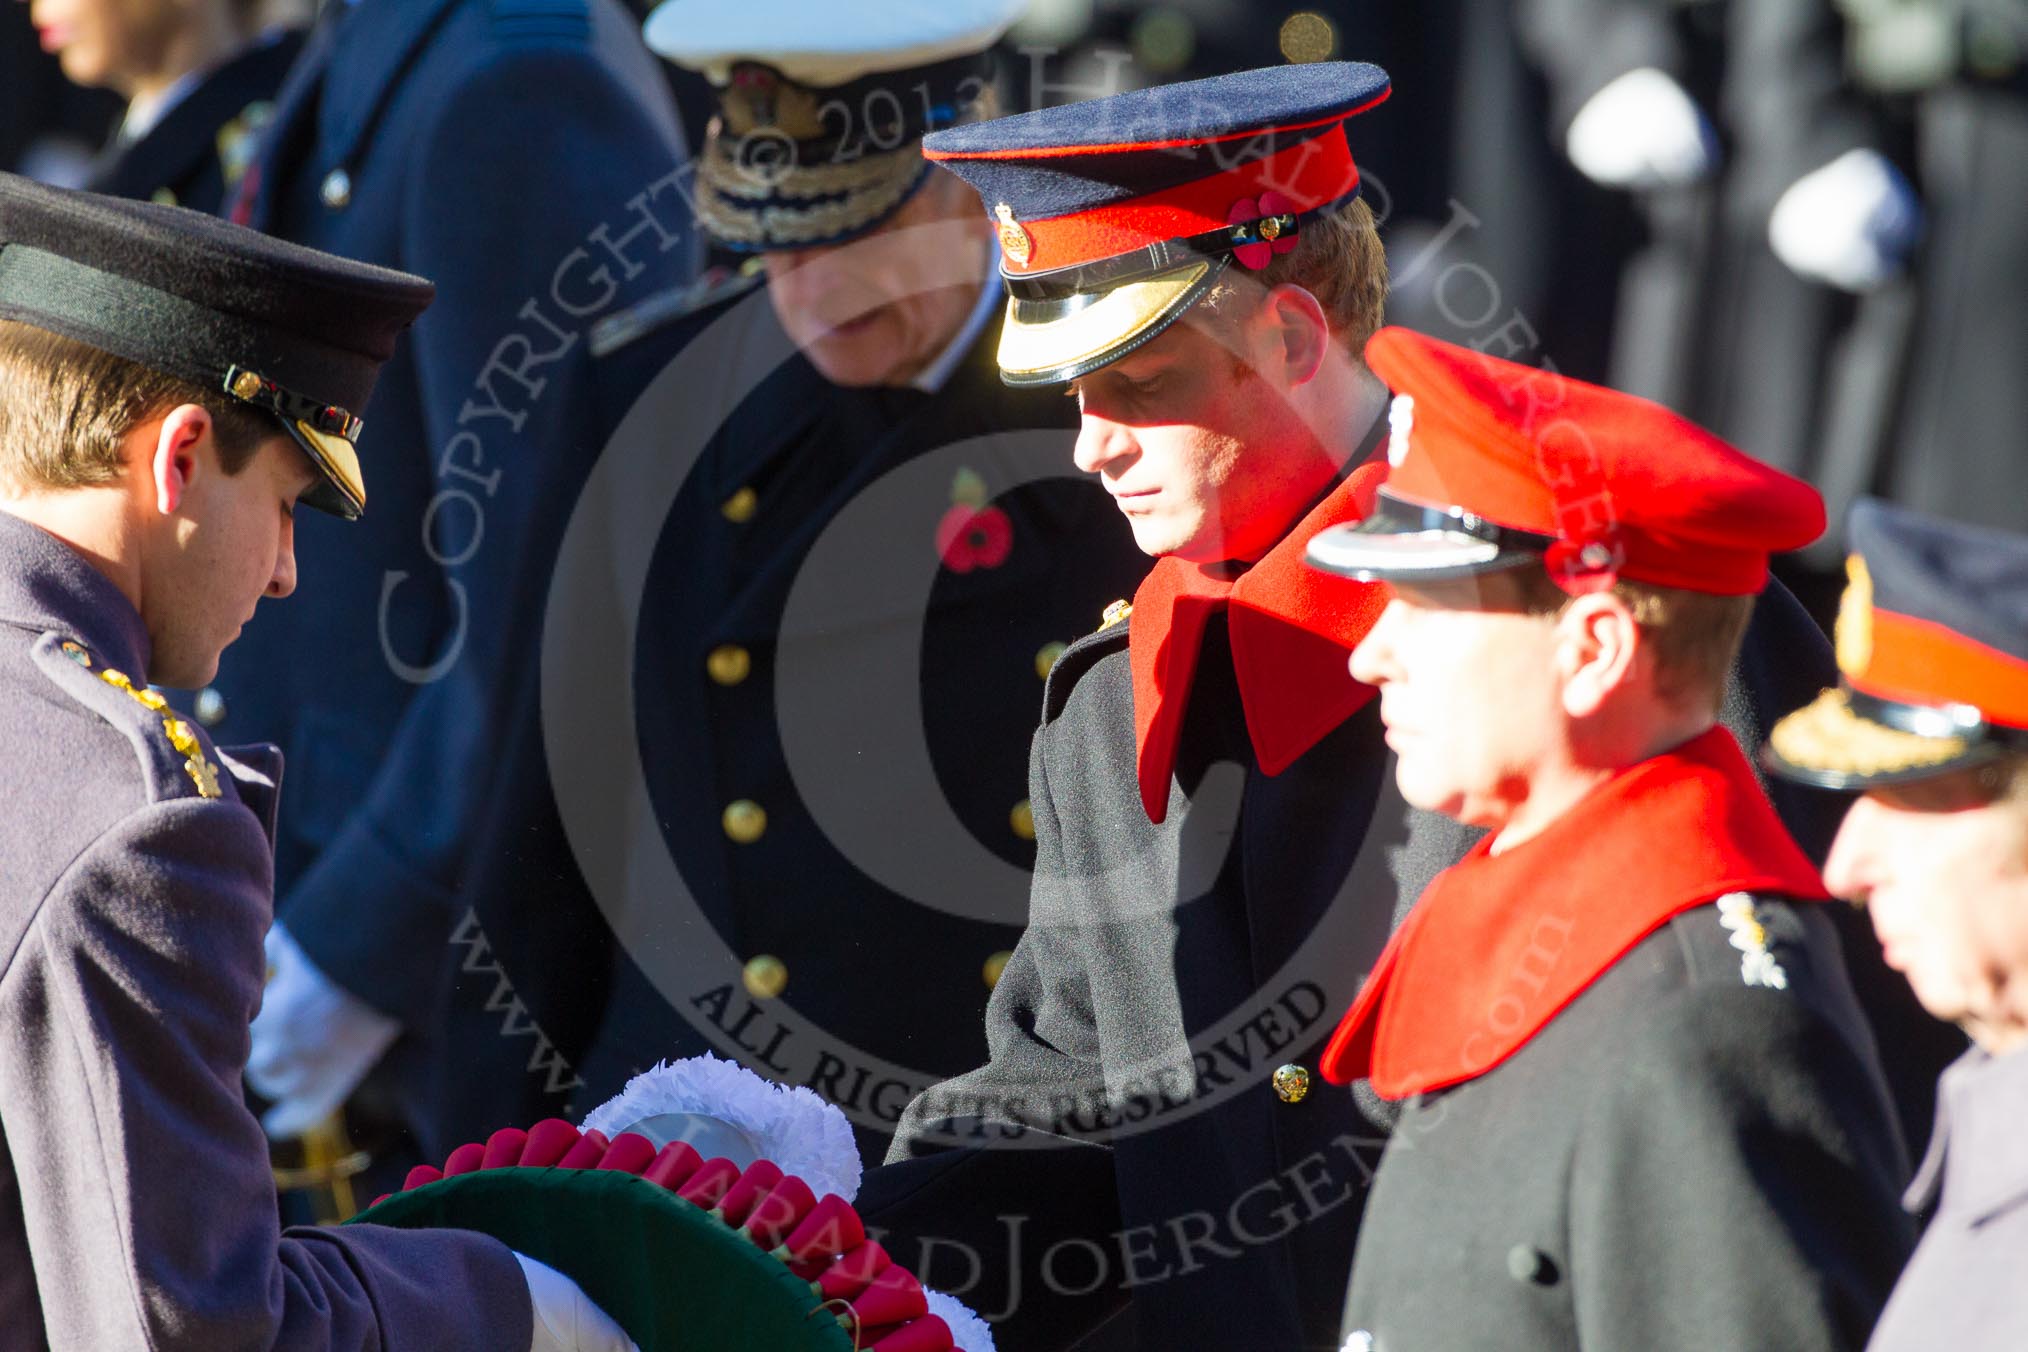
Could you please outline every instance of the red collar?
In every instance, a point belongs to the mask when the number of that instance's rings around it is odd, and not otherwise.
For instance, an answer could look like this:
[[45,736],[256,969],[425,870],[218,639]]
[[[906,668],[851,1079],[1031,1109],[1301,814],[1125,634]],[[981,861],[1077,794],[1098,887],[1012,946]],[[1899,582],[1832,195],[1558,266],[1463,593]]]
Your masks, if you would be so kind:
[[1170,555],[1159,560],[1138,589],[1134,598],[1130,644],[1141,797],[1151,822],[1164,820],[1184,716],[1206,624],[1222,608],[1226,608],[1234,666],[1249,734],[1263,772],[1276,775],[1371,699],[1372,688],[1351,680],[1346,661],[1386,605],[1386,589],[1323,574],[1303,562],[1306,541],[1328,526],[1363,519],[1388,471],[1385,462],[1361,464],[1255,565],[1234,580]]
[[1728,729],[1717,727],[1616,777],[1536,837],[1493,857],[1489,838],[1433,881],[1386,949],[1325,1050],[1322,1073],[1336,1084],[1367,1076],[1382,1096],[1397,1099],[1474,1079],[1512,1056],[1630,949],[1677,914],[1737,891],[1817,901],[1827,898],[1816,869],[1787,835]]

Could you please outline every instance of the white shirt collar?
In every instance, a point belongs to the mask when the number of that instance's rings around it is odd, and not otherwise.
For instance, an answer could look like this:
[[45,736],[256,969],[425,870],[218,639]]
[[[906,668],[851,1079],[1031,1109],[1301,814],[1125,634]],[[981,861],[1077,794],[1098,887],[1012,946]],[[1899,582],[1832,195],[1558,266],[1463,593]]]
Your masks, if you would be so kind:
[[996,242],[989,242],[987,250],[988,272],[979,297],[972,311],[954,339],[911,383],[913,387],[928,393],[937,393],[948,381],[987,327],[1003,302],[1003,288],[997,265],[999,250]]

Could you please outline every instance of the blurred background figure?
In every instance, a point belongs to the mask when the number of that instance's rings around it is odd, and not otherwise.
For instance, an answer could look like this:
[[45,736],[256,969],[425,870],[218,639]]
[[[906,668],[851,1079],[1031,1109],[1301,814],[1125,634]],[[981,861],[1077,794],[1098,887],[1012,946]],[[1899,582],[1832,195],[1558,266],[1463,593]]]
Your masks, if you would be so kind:
[[89,173],[91,162],[120,114],[120,99],[109,91],[85,88],[66,80],[56,57],[44,49],[25,3],[0,4],[0,168],[63,187],[81,186]]
[[[589,359],[584,333],[603,313],[690,277],[695,261],[688,207],[679,190],[686,145],[665,82],[618,0],[339,0],[323,7],[228,211],[256,228],[341,255],[431,275],[441,303],[391,360],[363,418],[376,432],[372,512],[350,533],[298,523],[299,565],[323,585],[319,606],[255,618],[211,685],[187,696],[191,715],[222,737],[278,741],[290,767],[277,835],[278,921],[268,945],[274,977],[254,1033],[249,1082],[273,1103],[264,1124],[288,1137],[322,1122],[393,1048],[364,1105],[380,1120],[420,1121],[439,1092],[462,1098],[493,1125],[524,1120],[521,1079],[466,1073],[445,1060],[437,1000],[454,939],[481,890],[531,884],[508,864],[500,843],[545,784],[535,678],[550,553],[584,477],[632,396]],[[594,966],[562,933],[550,956],[568,970]]]
[[150,3],[145,0],[25,0],[42,51],[56,54],[65,77],[78,86],[109,91],[125,101],[124,116],[92,162],[83,186],[101,192],[217,212],[250,163],[259,130],[272,111],[272,99],[302,44],[295,26],[308,20],[308,0],[183,0],[179,3]]
[[1805,782],[1858,792],[1824,870],[1828,888],[1867,909],[1880,944],[1932,1015],[1963,1028],[1975,1045],[1943,1075],[1937,1133],[1904,1203],[1930,1222],[1869,1343],[1875,1351],[2014,1348],[2028,1325],[2028,1302],[2019,1279],[2028,1255],[2028,1149],[2019,1126],[2028,1105],[2028,535],[1969,526],[1866,499],[1852,513],[1850,579],[1838,620],[1840,686],[1774,727],[1768,758],[1773,769]]

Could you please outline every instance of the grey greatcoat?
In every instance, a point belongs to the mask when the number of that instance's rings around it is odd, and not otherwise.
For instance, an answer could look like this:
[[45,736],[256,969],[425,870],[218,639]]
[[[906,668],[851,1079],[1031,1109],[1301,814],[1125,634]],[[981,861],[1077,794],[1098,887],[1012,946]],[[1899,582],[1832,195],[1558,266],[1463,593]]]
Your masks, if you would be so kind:
[[1944,1073],[1936,1125],[1928,1155],[1905,1199],[1911,1211],[1936,1211],[1875,1332],[1869,1352],[2011,1352],[2028,1341],[2028,1159],[2028,1054],[2018,1051],[1996,1058],[1975,1049]]
[[145,701],[149,642],[136,608],[80,555],[34,526],[0,513],[0,705],[9,710],[10,734],[0,758],[0,799],[8,806],[0,876],[0,1347],[211,1352],[275,1348],[519,1351],[531,1342],[530,1298],[511,1251],[496,1241],[464,1232],[404,1232],[375,1227],[279,1232],[265,1141],[239,1090],[250,1021],[262,998],[263,936],[272,916],[272,805],[279,759],[269,747],[235,760]]
[[[1370,1194],[1352,1270],[1344,1347],[1362,1352],[1450,1352],[1468,1348],[1662,1351],[1716,1348],[1823,1352],[1860,1347],[1913,1240],[1893,1196],[1907,1169],[1865,1025],[1848,985],[1828,907],[1762,900],[1756,908],[1786,985],[1747,984],[1741,954],[1713,904],[1683,912],[1640,942],[1507,1061],[1463,1085],[1409,1098]],[[1940,1339],[1922,1347],[1959,1349],[1964,1344]]]

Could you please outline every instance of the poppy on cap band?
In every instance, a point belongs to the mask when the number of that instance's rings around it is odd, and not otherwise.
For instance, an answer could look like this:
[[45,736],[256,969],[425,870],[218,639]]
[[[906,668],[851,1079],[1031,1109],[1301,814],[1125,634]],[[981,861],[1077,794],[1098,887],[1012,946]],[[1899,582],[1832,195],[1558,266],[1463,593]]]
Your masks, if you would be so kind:
[[1383,488],[1376,496],[1373,510],[1359,522],[1331,527],[1312,538],[1305,548],[1306,562],[1321,570],[1365,581],[1435,582],[1475,576],[1541,563],[1556,541],[1551,537],[1498,525],[1456,507],[1433,507],[1403,499]]
[[[1165,245],[1229,232],[1233,205],[1274,193],[1291,204],[1284,210],[1301,220],[1346,204],[1356,195],[1361,180],[1346,139],[1333,124],[1321,133],[1215,175],[1128,200],[1045,219],[1005,219],[1002,223],[1024,233],[1022,250],[1003,250],[1002,273],[1009,278],[1050,273],[1104,262]],[[925,157],[936,162],[951,159],[926,148]]]
[[1783,718],[1773,728],[1761,759],[1770,771],[1792,781],[1839,792],[1917,782],[1985,764],[2011,752],[2028,752],[2028,733],[1991,724],[1966,706],[1927,706],[1880,700],[1844,685],[1823,692],[1814,703]]

